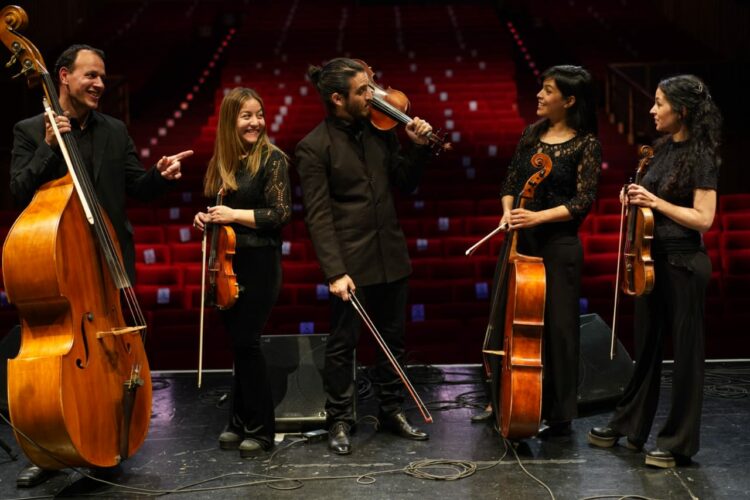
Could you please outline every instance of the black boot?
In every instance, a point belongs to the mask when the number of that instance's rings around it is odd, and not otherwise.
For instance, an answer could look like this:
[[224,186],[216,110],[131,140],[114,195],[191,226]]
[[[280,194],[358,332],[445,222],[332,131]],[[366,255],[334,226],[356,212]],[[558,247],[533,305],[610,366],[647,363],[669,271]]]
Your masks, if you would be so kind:
[[339,455],[347,455],[351,453],[350,432],[350,427],[346,422],[338,421],[333,424],[329,430],[329,440],[328,445],[330,450]]

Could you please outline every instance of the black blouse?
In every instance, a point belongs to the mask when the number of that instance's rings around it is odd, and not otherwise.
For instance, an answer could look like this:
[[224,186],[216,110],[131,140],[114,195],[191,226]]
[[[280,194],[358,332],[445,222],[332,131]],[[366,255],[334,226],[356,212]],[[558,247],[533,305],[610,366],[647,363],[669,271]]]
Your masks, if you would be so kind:
[[281,152],[273,150],[261,166],[256,175],[252,176],[243,165],[237,170],[236,177],[238,189],[224,197],[224,204],[235,209],[253,209],[257,228],[253,228],[237,223],[231,224],[237,236],[237,247],[281,246],[281,228],[291,219],[291,201],[290,186],[287,160]]
[[[531,148],[521,146],[524,138],[520,141],[510,164],[507,176],[501,190],[501,196],[511,195],[517,197],[527,181],[538,169],[530,163],[532,156],[537,153],[543,153],[549,156],[554,164],[548,177],[536,187],[534,199],[526,203],[527,210],[540,211],[562,205],[568,209],[574,219],[566,224],[575,232],[589,212],[595,199],[601,167],[601,146],[599,140],[592,133],[580,136],[576,136],[569,140],[559,144],[549,144],[539,141]],[[523,135],[524,137],[531,131],[528,126]]]
[[[708,154],[702,154],[696,162],[692,178],[687,184],[687,188],[678,191],[667,189],[671,178],[675,177],[675,169],[679,168],[679,157],[686,151],[689,141],[674,142],[670,139],[655,151],[655,155],[640,183],[653,194],[675,205],[683,207],[693,207],[694,189],[709,189],[716,190],[718,182],[718,169],[715,163]],[[654,253],[690,253],[698,250],[701,246],[701,236],[699,232],[681,225],[660,212],[654,210]]]

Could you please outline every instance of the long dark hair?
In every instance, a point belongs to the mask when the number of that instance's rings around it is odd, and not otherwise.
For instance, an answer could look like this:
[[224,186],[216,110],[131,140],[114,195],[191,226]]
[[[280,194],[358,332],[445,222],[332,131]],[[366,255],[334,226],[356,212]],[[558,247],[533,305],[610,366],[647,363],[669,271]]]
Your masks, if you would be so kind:
[[334,105],[331,99],[332,93],[338,93],[344,96],[348,96],[350,87],[350,80],[359,73],[366,71],[362,65],[350,58],[336,58],[327,62],[323,67],[315,66],[310,66],[307,73],[310,80],[315,86],[320,96],[328,111],[330,112],[334,109]]
[[[713,100],[707,86],[700,78],[689,74],[670,77],[659,82],[658,88],[663,92],[673,111],[678,114],[687,130],[687,143],[676,160],[675,165],[667,179],[664,191],[676,195],[685,195],[692,191],[692,183],[696,167],[708,156],[716,168],[720,167],[721,160],[719,152],[722,117],[720,112]],[[657,151],[670,140],[671,135],[665,135],[656,141],[654,145]]]
[[[598,130],[596,115],[596,105],[593,81],[590,73],[580,66],[566,65],[558,65],[547,69],[542,75],[542,81],[552,78],[564,98],[575,96],[575,102],[566,112],[566,123],[580,135],[584,135],[590,133],[596,135]],[[549,129],[550,124],[548,119],[542,119],[530,126],[529,131],[522,141],[522,147],[531,147],[535,145],[541,135]]]

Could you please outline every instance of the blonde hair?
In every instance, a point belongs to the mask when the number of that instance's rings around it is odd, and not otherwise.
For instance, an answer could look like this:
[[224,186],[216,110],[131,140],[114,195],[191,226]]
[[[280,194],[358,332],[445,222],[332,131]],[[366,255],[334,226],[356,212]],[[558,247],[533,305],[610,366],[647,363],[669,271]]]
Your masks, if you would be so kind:
[[243,141],[237,130],[237,119],[244,104],[251,99],[257,100],[263,113],[265,113],[264,103],[258,93],[253,89],[241,87],[236,87],[226,94],[221,103],[213,155],[209,161],[204,181],[204,193],[208,198],[216,195],[222,187],[227,191],[237,191],[236,174],[239,168],[246,168],[252,176],[256,175],[261,165],[273,151],[278,151],[285,156],[281,150],[271,143],[264,127],[261,132],[256,143],[249,146]]

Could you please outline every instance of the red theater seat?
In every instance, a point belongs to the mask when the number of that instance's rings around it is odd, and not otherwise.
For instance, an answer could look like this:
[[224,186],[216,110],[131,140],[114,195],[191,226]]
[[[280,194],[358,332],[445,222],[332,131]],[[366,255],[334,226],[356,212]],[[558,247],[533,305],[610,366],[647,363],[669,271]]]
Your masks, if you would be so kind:
[[592,231],[594,234],[613,233],[619,234],[621,223],[621,219],[619,215],[599,215],[594,217],[592,223]]
[[731,194],[719,196],[719,202],[720,212],[724,214],[732,212],[750,212],[750,194],[746,193],[739,194]]
[[721,220],[722,228],[726,231],[750,230],[750,213],[729,213],[721,216]]
[[182,287],[174,286],[146,285],[136,285],[135,289],[138,300],[142,308],[147,310],[161,308],[179,308],[183,307],[183,296],[184,292]]
[[136,266],[136,283],[140,285],[157,285],[182,286],[183,282],[183,274],[180,269],[170,265],[158,264],[150,265],[139,263]]
[[136,263],[147,264],[167,264],[171,262],[169,246],[165,244],[135,244],[135,251]]
[[136,244],[141,243],[165,243],[165,237],[163,228],[159,226],[134,226],[134,240]]

